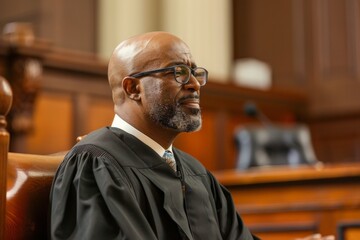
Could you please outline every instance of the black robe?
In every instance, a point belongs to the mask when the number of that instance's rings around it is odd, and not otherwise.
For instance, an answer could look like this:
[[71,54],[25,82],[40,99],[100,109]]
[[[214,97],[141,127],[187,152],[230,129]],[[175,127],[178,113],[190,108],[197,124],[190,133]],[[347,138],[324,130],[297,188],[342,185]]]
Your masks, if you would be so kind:
[[59,168],[54,179],[51,192],[51,239],[116,239],[149,240],[157,239],[164,240],[191,239],[198,240],[216,240],[220,239],[237,240],[249,240],[256,239],[243,224],[234,206],[230,193],[195,159],[189,155],[175,148],[173,150],[179,170],[176,174],[162,159],[156,152],[133,136],[116,128],[103,128],[90,134],[77,144],[66,156]]

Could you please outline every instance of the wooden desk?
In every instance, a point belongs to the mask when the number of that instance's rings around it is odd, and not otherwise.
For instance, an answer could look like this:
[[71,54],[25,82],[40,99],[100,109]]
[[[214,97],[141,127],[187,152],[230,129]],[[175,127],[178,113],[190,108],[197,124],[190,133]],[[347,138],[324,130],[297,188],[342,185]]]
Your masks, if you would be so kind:
[[305,236],[317,232],[324,234],[331,234],[336,236],[340,227],[347,223],[360,222],[360,163],[331,165],[303,166],[297,168],[279,167],[251,169],[243,172],[232,170],[219,171],[214,173],[215,177],[231,192],[238,210],[246,224],[255,234],[266,240],[287,240]]

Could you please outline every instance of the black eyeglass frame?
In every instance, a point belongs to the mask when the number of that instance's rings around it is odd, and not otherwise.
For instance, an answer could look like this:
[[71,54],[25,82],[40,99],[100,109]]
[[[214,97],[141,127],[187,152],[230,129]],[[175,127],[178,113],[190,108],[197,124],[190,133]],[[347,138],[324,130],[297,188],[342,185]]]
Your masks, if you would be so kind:
[[[189,75],[186,81],[184,82],[179,82],[176,77],[176,67],[184,67],[190,70],[191,74],[195,77],[200,85],[200,86],[204,86],[207,82],[208,78],[208,72],[205,68],[201,67],[198,67],[192,68],[186,65],[182,64],[178,65],[176,65],[164,68],[156,69],[148,71],[141,72],[130,75],[129,74],[130,77],[139,78],[150,75],[155,73],[164,72],[172,70],[173,72],[175,81],[183,85],[187,84],[189,81],[191,76]],[[204,78],[206,80],[202,83],[199,81],[195,75],[195,71],[198,69],[203,69],[206,75]]]

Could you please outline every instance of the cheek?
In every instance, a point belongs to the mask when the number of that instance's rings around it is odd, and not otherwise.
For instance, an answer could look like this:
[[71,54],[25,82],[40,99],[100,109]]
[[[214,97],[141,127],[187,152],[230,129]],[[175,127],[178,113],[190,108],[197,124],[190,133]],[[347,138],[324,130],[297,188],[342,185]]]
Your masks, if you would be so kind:
[[157,81],[153,83],[145,86],[144,87],[144,94],[145,100],[148,104],[153,105],[161,105],[166,104],[173,103],[177,93],[172,88],[165,86],[161,81]]
[[164,100],[165,96],[164,95],[166,92],[161,84],[158,83],[158,81],[155,83],[149,84],[144,87],[143,101],[143,105],[144,105],[146,109],[151,109],[159,105],[163,105]]
[[148,83],[144,85],[144,88],[145,94],[150,95],[152,94],[150,93],[158,94],[160,93],[162,88],[160,83],[158,82],[160,81],[149,81]]

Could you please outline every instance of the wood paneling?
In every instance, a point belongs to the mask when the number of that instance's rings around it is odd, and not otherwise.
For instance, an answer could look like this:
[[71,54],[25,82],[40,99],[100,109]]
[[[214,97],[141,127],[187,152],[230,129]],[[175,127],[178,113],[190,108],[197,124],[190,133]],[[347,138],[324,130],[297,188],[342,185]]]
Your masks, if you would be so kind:
[[[303,65],[305,50],[303,45],[302,32],[295,32],[302,28],[303,23],[297,21],[296,17],[302,18],[302,4],[294,4],[298,1],[277,0],[273,1],[251,0],[243,0],[241,1],[233,0],[234,30],[234,59],[245,58],[255,58],[265,62],[269,63],[272,69],[273,86],[300,87],[304,87],[305,75],[304,77]],[[293,28],[297,25],[296,29]]]
[[0,0],[0,29],[2,30],[5,25],[10,22],[27,22],[33,25],[35,34],[37,37],[49,40],[58,47],[80,51],[96,52],[97,11],[97,0],[80,0],[76,1],[66,0],[31,0],[27,1],[15,0]]
[[326,159],[327,162],[358,162],[360,159],[360,116],[354,115],[347,116],[336,118],[329,118],[313,120],[309,122],[311,127],[313,143],[314,143],[315,150],[320,160],[321,159]]
[[[66,146],[57,144],[53,145],[56,150],[43,145],[40,151],[32,151],[29,148],[28,152],[35,153],[50,153],[70,149],[75,143],[78,136],[84,135],[100,127],[110,125],[113,118],[113,106],[111,94],[106,75],[107,69],[106,63],[99,60],[91,54],[83,54],[71,52],[64,52],[59,50],[51,52],[44,61],[44,68],[42,88],[42,92],[49,96],[61,96],[67,99],[68,108],[69,112],[57,112],[53,114],[59,122],[65,122],[64,128],[56,133],[62,134],[66,142]],[[43,109],[43,111],[37,113],[39,118],[48,119],[48,115],[49,109]],[[37,129],[38,132],[47,131],[52,128],[47,129],[40,126]],[[28,144],[31,144],[32,139],[28,139]],[[40,95],[39,100],[44,96]],[[47,107],[52,108],[49,104]]]
[[360,166],[358,162],[353,164],[327,164],[315,166],[303,166],[296,168],[281,167],[259,168],[243,172],[231,170],[214,172],[215,177],[232,193],[235,204],[244,221],[254,233],[267,239],[287,240],[296,237],[304,237],[312,233],[330,234],[336,236],[338,225],[344,222],[350,222],[360,218]]
[[332,114],[337,114],[353,112],[359,113],[360,105],[360,98],[358,91],[360,88],[359,62],[360,46],[358,39],[360,29],[357,27],[360,23],[359,14],[359,2],[350,0],[343,1],[335,0],[329,1],[307,1],[306,7],[309,11],[309,20],[306,24],[308,31],[309,37],[307,41],[312,50],[309,54],[309,61],[307,61],[307,70],[309,77],[309,88],[311,100],[310,110],[313,115]]
[[[28,152],[37,153],[53,153],[69,149],[73,145],[72,136],[73,123],[72,114],[72,106],[71,97],[65,94],[41,92],[38,98],[35,106],[34,125],[33,130],[28,136],[26,148]],[[47,148],[43,148],[45,144]]]
[[310,124],[314,140],[315,150],[320,160],[333,162],[352,161],[360,161],[359,152],[360,137],[359,133],[360,101],[360,2],[356,0],[295,0],[291,1],[281,0],[268,1],[256,0],[248,0],[238,1],[234,0],[234,59],[249,57],[257,58],[270,64],[273,70],[273,87],[302,88],[309,96],[308,117],[305,122]]
[[87,128],[86,132],[99,128],[103,126],[107,126],[111,125],[114,115],[113,105],[111,101],[108,100],[110,99],[96,98],[92,98],[90,104],[89,102],[90,107],[87,120]]
[[360,86],[360,43],[359,39],[360,33],[360,2],[355,0],[315,0],[296,0],[292,1],[280,0],[270,1],[250,0],[234,1],[234,59],[249,57],[257,58],[270,64],[273,70],[273,81],[274,87],[283,86],[306,89],[309,93],[310,101],[309,109],[311,114],[316,116],[341,114],[350,112],[359,113],[360,105],[360,97],[358,93]]

